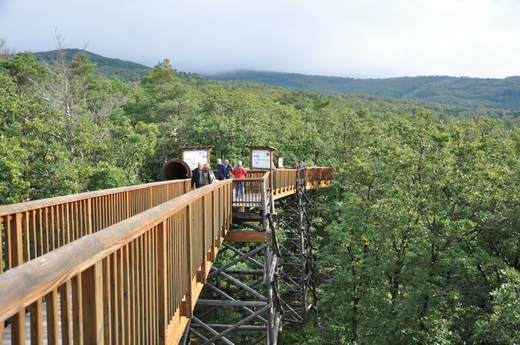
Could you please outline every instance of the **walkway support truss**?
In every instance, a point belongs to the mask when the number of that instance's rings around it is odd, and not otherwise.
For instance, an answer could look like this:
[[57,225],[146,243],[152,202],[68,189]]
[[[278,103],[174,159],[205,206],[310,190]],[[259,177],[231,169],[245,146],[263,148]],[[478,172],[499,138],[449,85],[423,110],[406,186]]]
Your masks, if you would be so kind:
[[[221,267],[219,260],[213,266],[201,298],[197,303],[194,315],[186,332],[183,345],[192,342],[206,344],[259,344],[282,344],[282,321],[305,324],[309,310],[316,310],[316,294],[314,282],[314,267],[308,213],[307,187],[314,188],[321,183],[311,169],[282,170],[272,181],[268,179],[269,175],[265,174],[257,187],[250,186],[249,190],[258,189],[265,191],[255,206],[247,195],[242,199],[232,201],[234,207],[232,229],[228,232],[220,254],[223,258]],[[283,188],[269,187],[272,182],[274,187],[277,183],[283,184]],[[278,204],[277,213],[274,206],[275,197]],[[284,238],[279,244],[277,233]],[[228,320],[224,325],[221,320]],[[278,193],[270,193],[271,189]]]
[[283,321],[302,324],[307,324],[307,315],[310,310],[317,311],[317,300],[314,269],[312,239],[310,231],[310,223],[308,213],[308,203],[305,170],[298,170],[296,182],[297,189],[295,194],[288,196],[277,201],[278,221],[278,227],[284,238],[280,243],[280,257],[279,262],[281,274],[280,282],[281,298],[283,314]]

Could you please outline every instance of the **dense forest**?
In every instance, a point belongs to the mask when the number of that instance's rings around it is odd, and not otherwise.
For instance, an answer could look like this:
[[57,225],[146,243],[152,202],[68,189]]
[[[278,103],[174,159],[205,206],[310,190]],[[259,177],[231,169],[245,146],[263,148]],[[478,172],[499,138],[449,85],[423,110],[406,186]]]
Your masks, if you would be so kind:
[[313,195],[312,230],[315,239],[319,277],[319,313],[305,329],[285,327],[286,344],[520,344],[520,197],[520,132],[516,111],[464,107],[369,95],[331,95],[249,82],[216,81],[176,71],[167,59],[160,62],[136,83],[100,76],[88,53],[59,50],[55,57],[43,59],[29,52],[15,53],[0,51],[0,205],[81,192],[156,181],[163,163],[179,154],[180,147],[213,145],[212,157],[249,162],[245,145],[269,145],[277,148],[276,155],[283,155],[286,161],[303,160],[310,166],[334,166],[334,185]]

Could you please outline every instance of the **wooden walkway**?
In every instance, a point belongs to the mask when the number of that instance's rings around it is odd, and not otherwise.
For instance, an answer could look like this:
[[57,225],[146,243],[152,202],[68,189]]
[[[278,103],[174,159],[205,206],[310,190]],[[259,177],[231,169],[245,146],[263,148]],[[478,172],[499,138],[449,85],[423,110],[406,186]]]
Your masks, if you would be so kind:
[[[0,256],[5,265],[0,268],[0,340],[5,344],[55,344],[90,343],[121,344],[175,344],[179,342],[220,247],[228,232],[233,216],[233,208],[265,208],[269,197],[276,199],[295,193],[296,174],[305,172],[308,189],[328,186],[332,179],[332,170],[327,168],[312,168],[299,171],[288,169],[252,174],[252,178],[244,179],[244,198],[235,198],[234,181],[227,180],[190,192],[189,180],[170,181],[69,196],[0,207]],[[65,308],[60,302],[64,295],[68,301]]]
[[[262,197],[258,193],[254,194],[250,193],[245,194],[242,198],[236,197],[236,189],[232,189],[233,199],[232,197],[233,207],[256,207],[261,206]],[[70,344],[74,343],[71,330],[72,330],[72,321],[69,319],[69,326],[64,330],[62,329],[61,320],[68,318],[62,316],[62,310],[60,294],[57,294],[57,306],[58,314],[57,319],[59,320],[57,332],[58,336],[57,340],[59,344],[65,343],[62,338],[62,334],[68,334],[69,342]],[[45,345],[49,344],[48,340],[48,329],[46,319],[47,321],[47,302],[42,303],[41,317],[44,321],[42,325],[43,329],[41,333],[41,339],[38,340],[34,339],[32,343],[44,344]],[[10,325],[4,328],[3,337],[3,345],[16,345],[12,338],[12,330]],[[34,334],[31,330],[31,313],[25,313],[25,334]],[[70,315],[72,312],[72,302],[69,298],[69,305],[66,314]],[[31,345],[31,339],[27,338],[24,344]]]

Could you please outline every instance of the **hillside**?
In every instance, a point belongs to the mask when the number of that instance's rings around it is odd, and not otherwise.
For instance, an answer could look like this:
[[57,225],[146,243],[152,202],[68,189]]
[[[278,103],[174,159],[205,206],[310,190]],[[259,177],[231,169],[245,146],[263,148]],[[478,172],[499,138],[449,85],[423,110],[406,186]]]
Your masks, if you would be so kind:
[[[331,95],[351,94],[381,96],[397,99],[412,99],[447,105],[474,108],[487,108],[520,111],[520,76],[510,77],[502,79],[437,76],[405,77],[381,79],[359,79],[339,77],[305,75],[301,74],[273,72],[261,72],[245,70],[233,72],[202,76],[197,74],[179,72],[179,76],[183,79],[196,79],[198,83],[212,82],[211,79],[221,81],[234,81],[267,84],[291,89],[308,91]],[[115,77],[124,82],[137,82],[146,74],[150,67],[124,60],[104,57],[87,51],[90,56],[90,60],[98,65],[96,74],[109,78]],[[39,59],[49,61],[57,57],[56,51],[34,53]],[[64,49],[70,57],[82,50],[76,49]]]
[[269,72],[259,72],[243,70],[234,72],[206,76],[210,78],[226,81],[239,80],[269,84],[294,89],[305,90],[327,94],[361,94],[383,96],[394,98],[416,99],[443,104],[470,107],[481,107],[508,110],[520,110],[520,76],[510,77],[503,79],[487,79],[463,77],[436,76],[406,77],[382,79],[361,79],[307,75],[287,73]]
[[[97,64],[97,74],[105,77],[109,79],[115,77],[124,82],[137,82],[144,76],[150,68],[141,64],[136,63],[113,58],[107,58],[100,55],[85,51],[90,57],[90,61]],[[34,53],[40,61],[51,61],[57,57],[57,50],[53,50],[55,51],[41,52]],[[76,54],[83,50],[77,49],[65,49],[68,58],[72,58]]]

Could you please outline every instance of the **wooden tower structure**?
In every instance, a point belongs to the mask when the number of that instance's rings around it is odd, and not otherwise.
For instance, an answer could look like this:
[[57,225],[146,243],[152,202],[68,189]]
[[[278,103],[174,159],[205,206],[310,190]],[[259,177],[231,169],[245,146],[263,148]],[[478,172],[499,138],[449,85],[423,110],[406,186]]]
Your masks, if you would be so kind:
[[[246,181],[244,200],[233,199],[233,222],[206,282],[205,286],[186,331],[183,343],[210,344],[282,344],[282,320],[302,324],[307,323],[307,311],[316,308],[316,295],[314,287],[314,266],[312,260],[312,247],[308,224],[305,169],[300,169],[294,182],[296,192],[292,192],[275,203],[272,193],[273,179],[264,180],[258,185]],[[271,147],[249,146],[251,153],[251,169],[248,180],[271,172],[273,159],[272,154],[275,149]],[[260,187],[261,203],[248,199],[248,195],[257,193]],[[283,231],[284,242],[279,243],[277,232]]]

